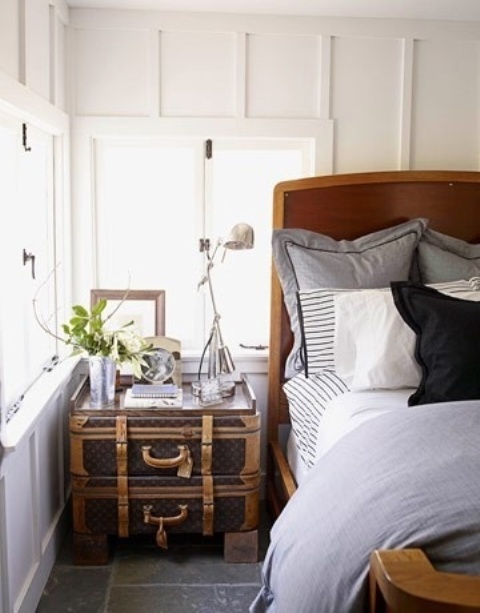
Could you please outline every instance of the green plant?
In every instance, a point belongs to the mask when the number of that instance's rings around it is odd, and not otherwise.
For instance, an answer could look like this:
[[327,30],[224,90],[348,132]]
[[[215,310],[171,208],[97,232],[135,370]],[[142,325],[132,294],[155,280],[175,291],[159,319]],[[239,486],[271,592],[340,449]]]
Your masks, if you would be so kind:
[[37,322],[45,332],[72,348],[72,355],[85,354],[89,356],[107,357],[119,364],[130,364],[135,377],[142,378],[141,366],[147,366],[144,356],[154,351],[153,345],[148,343],[138,332],[133,320],[121,326],[115,326],[112,319],[128,295],[128,289],[123,298],[112,312],[106,315],[107,299],[101,299],[94,305],[90,311],[81,305],[72,306],[72,316],[68,323],[64,323],[61,327],[65,336],[60,336],[53,332],[46,321],[42,319],[36,308],[37,296],[33,301],[34,314]]
[[67,324],[62,324],[62,329],[65,335],[63,342],[68,345],[72,346],[73,354],[85,353],[91,356],[98,356],[107,357],[119,364],[128,363],[132,366],[133,373],[136,377],[141,378],[141,366],[146,365],[144,355],[152,351],[153,345],[147,343],[143,337],[137,333],[133,320],[119,327],[110,326],[110,320],[117,309],[105,318],[103,317],[107,304],[107,300],[101,299],[93,306],[91,311],[80,305],[74,305],[72,309],[73,315]]

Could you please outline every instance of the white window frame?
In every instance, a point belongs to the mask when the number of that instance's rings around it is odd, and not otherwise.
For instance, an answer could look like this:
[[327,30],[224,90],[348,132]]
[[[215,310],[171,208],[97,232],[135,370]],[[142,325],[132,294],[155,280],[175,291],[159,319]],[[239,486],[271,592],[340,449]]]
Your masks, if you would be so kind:
[[[72,149],[76,152],[73,161],[72,224],[74,228],[73,292],[74,302],[86,303],[89,299],[90,289],[97,286],[95,254],[96,250],[95,237],[95,152],[97,140],[112,138],[142,138],[203,139],[211,138],[214,142],[220,139],[304,139],[311,143],[312,163],[311,175],[331,174],[333,170],[333,147],[334,121],[325,119],[267,119],[248,119],[180,118],[124,118],[82,117],[74,119],[72,133]],[[268,352],[245,352],[236,360],[237,370],[248,372],[266,372]],[[182,353],[182,368],[185,375],[196,373],[200,352]]]
[[[113,181],[129,170],[108,171],[110,152],[132,149],[132,164],[127,164],[127,168],[132,168],[140,153],[134,153],[140,149],[151,150],[161,156],[162,151],[174,151],[178,148],[189,150],[193,155],[193,183],[195,198],[193,215],[188,220],[195,228],[194,244],[186,245],[181,227],[176,230],[175,252],[170,259],[170,265],[174,264],[176,258],[191,258],[192,249],[200,238],[208,238],[213,246],[237,222],[246,220],[242,217],[242,203],[237,203],[236,210],[227,213],[229,228],[220,228],[215,222],[214,209],[223,214],[221,207],[228,206],[228,202],[214,203],[215,170],[221,167],[220,159],[221,153],[268,155],[276,151],[297,153],[301,160],[295,171],[299,177],[313,174],[313,150],[312,139],[254,138],[216,138],[213,142],[213,156],[209,158],[205,155],[206,139],[182,139],[110,137],[94,140],[95,201],[93,217],[94,259],[96,286],[106,289],[120,289],[118,278],[114,281],[108,277],[108,270],[117,275],[116,268],[112,266],[105,268],[103,261],[112,260],[112,251],[131,248],[131,258],[140,277],[138,261],[142,256],[138,238],[139,228],[144,228],[145,236],[151,236],[147,241],[147,255],[146,264],[152,268],[147,284],[140,287],[136,278],[132,280],[131,289],[152,289],[155,282],[154,261],[150,259],[152,234],[149,225],[162,223],[156,214],[157,200],[152,200],[150,214],[139,220],[135,206],[135,191],[128,180],[130,198],[118,205],[118,215],[129,217],[133,226],[131,241],[124,238],[113,250],[111,240],[115,241],[115,232],[110,229],[120,222],[111,200],[115,191],[115,185],[108,187],[104,180]],[[184,309],[194,321],[192,338],[182,336],[181,326],[174,335],[182,340],[182,351],[188,354],[199,355],[203,348],[211,326],[211,303],[208,290],[195,297],[194,287],[205,273],[205,260],[201,254],[192,263],[197,271],[196,279],[190,278],[191,296]],[[270,303],[269,294],[270,267],[269,254],[265,248],[266,243],[270,244],[269,234],[272,215],[272,196],[275,183],[292,177],[293,170],[269,185],[260,204],[262,210],[251,224],[264,226],[256,228],[258,235],[262,235],[264,250],[261,268],[265,268],[260,290],[256,287],[254,294],[261,297],[264,325],[264,329],[256,339],[246,336],[238,341],[255,345],[268,343],[269,321],[267,312]],[[245,299],[245,306],[250,306],[252,299],[252,287],[260,284],[245,279],[245,288],[239,288]],[[160,285],[157,289],[167,289],[167,334],[172,336],[168,322],[168,313],[182,311],[185,305],[173,304],[168,299],[169,289]],[[237,342],[231,351],[238,354],[245,353]],[[168,265],[167,261],[159,259],[158,268]],[[122,201],[123,193],[120,189],[115,199]],[[128,279],[128,270],[123,270],[124,284]],[[129,232],[122,220],[122,235]],[[139,178],[139,199],[143,190],[142,182]],[[150,198],[151,190],[143,193],[146,199]],[[222,267],[218,266],[215,274],[222,274]],[[107,215],[103,209],[104,205],[110,209]],[[125,267],[125,256],[122,252],[121,258]],[[131,201],[131,217],[127,209]],[[229,338],[228,327],[223,328]],[[229,321],[235,320],[234,313]],[[104,240],[110,234],[110,241]],[[227,194],[222,200],[229,199]],[[215,159],[219,160],[216,168]]]

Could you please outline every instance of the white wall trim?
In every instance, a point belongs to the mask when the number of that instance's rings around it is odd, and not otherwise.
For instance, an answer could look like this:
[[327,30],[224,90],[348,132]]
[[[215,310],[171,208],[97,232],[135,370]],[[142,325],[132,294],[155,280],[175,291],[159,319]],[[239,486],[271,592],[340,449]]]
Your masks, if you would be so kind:
[[403,39],[402,59],[403,65],[401,88],[400,133],[399,170],[408,170],[410,167],[412,112],[413,86],[414,39]]
[[320,61],[319,63],[320,69],[319,88],[320,86],[319,99],[319,117],[325,120],[330,118],[330,102],[331,90],[330,86],[331,80],[331,58],[332,36],[322,36],[320,39],[320,47],[319,51],[320,55]]
[[31,435],[42,416],[43,411],[54,396],[58,394],[64,384],[70,379],[79,359],[78,357],[64,359],[50,372],[45,372],[42,376],[26,393],[20,409],[4,427],[0,435],[0,440],[6,455],[14,451],[25,439]]
[[198,30],[214,32],[224,31],[268,34],[269,33],[312,34],[361,37],[371,36],[403,38],[407,29],[413,38],[430,39],[450,39],[478,40],[478,23],[472,22],[422,20],[295,16],[233,14],[213,13],[175,12],[122,10],[82,9],[70,9],[70,25],[75,28],[118,29],[142,29],[181,30],[185,31]]
[[40,96],[36,94],[0,69],[0,110],[26,121],[37,127],[53,134],[60,134],[68,131],[70,121],[68,115],[57,108]]

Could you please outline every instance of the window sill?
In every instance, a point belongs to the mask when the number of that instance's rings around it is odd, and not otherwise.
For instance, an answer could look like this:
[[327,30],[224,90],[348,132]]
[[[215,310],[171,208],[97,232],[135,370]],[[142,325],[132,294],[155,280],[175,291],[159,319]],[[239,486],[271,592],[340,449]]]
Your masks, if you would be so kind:
[[[236,368],[236,372],[243,373],[255,373],[264,374],[268,373],[268,349],[263,350],[243,350],[239,353],[235,353],[232,357]],[[189,375],[197,375],[201,354],[196,352],[187,352],[182,354],[182,374]],[[206,371],[206,361],[203,370]]]
[[25,395],[21,407],[8,423],[2,425],[2,430],[0,434],[0,443],[6,451],[12,451],[21,444],[27,434],[31,432],[42,415],[45,408],[49,402],[62,385],[70,378],[79,360],[78,356],[74,358],[70,357],[63,360],[50,372],[46,372]]

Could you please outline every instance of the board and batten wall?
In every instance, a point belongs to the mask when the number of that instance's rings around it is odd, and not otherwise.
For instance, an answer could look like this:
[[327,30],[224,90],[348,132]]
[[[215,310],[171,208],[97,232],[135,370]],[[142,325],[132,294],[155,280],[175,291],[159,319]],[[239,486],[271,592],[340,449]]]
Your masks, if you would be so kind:
[[224,129],[275,134],[287,129],[316,136],[321,122],[333,122],[333,140],[317,144],[317,172],[348,172],[401,169],[478,169],[479,63],[480,23],[287,17],[157,13],[145,11],[72,10],[70,15],[72,32],[72,112],[80,132],[117,122],[133,131],[143,125],[165,125],[166,132],[174,132],[179,119],[186,122],[180,134],[223,122]]
[[314,174],[413,169],[452,169],[475,170],[479,168],[480,23],[370,19],[323,18],[75,9],[70,11],[69,93],[72,117],[74,254],[82,254],[74,260],[74,295],[78,301],[85,300],[95,281],[96,256],[99,252],[95,230],[95,139],[118,136],[230,138],[235,137],[306,138],[314,145]]
[[[1,430],[0,459],[0,613],[32,613],[36,609],[69,521],[68,502],[69,493],[68,416],[69,402],[75,383],[70,365],[66,362],[41,378],[41,382],[25,395],[21,409]],[[20,134],[22,123],[31,125],[53,136],[55,151],[55,205],[58,215],[57,221],[67,246],[70,221],[68,213],[69,199],[68,174],[70,141],[67,108],[65,66],[68,31],[68,8],[63,0],[0,0],[0,119],[8,121]],[[8,210],[9,202],[1,201],[3,232],[12,232]],[[3,284],[1,300],[8,300],[16,289]],[[21,254],[13,253],[1,266],[10,266]],[[8,360],[8,355],[0,355],[0,360]],[[68,262],[64,260],[65,271],[69,266]]]

